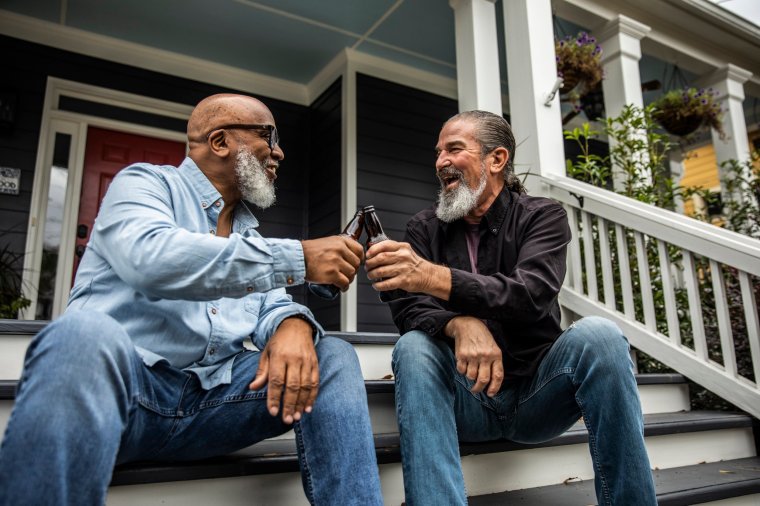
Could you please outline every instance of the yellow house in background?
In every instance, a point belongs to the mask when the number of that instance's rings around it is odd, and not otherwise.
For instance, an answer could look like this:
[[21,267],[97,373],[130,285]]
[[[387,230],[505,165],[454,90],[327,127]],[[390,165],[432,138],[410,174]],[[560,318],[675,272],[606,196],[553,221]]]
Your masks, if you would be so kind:
[[[714,192],[720,192],[720,181],[715,151],[712,144],[708,143],[687,152],[683,163],[684,167],[684,174],[679,183],[685,187],[696,187],[710,190]],[[706,205],[700,196],[695,196],[684,202],[684,214],[692,216],[695,212],[704,213]],[[760,152],[760,130],[755,130],[749,134],[749,144],[751,150]],[[760,159],[754,162],[760,167]]]

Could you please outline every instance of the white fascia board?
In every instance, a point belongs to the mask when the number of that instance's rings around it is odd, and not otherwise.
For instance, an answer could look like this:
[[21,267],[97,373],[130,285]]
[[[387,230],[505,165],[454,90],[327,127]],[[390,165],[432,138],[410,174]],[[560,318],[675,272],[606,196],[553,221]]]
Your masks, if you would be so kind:
[[217,85],[302,105],[309,105],[309,98],[306,85],[196,58],[117,39],[41,20],[0,9],[0,33],[13,37],[73,52],[162,73]]

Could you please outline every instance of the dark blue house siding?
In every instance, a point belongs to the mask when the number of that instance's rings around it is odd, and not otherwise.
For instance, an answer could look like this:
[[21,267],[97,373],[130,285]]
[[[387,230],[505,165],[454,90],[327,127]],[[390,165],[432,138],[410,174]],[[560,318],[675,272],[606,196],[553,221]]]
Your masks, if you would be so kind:
[[[374,205],[388,236],[397,240],[403,239],[407,221],[415,214],[430,205],[436,198],[439,186],[435,177],[435,146],[441,126],[448,118],[457,113],[457,102],[453,100],[360,74],[357,78],[358,189],[357,202],[361,205]],[[358,276],[358,330],[372,332],[397,332],[386,305],[380,301],[362,269]]]

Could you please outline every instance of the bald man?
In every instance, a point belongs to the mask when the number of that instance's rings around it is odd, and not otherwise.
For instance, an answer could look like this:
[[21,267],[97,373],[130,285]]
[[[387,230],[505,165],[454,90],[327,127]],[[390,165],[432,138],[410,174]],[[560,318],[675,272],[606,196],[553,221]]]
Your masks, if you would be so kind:
[[[115,177],[103,201],[88,247],[80,264],[66,313],[43,330],[30,345],[13,412],[0,451],[0,504],[104,504],[114,465],[138,460],[178,461],[222,455],[294,429],[306,496],[311,504],[382,504],[379,481],[362,375],[351,345],[326,335],[307,308],[293,302],[284,288],[308,281],[348,288],[364,255],[360,243],[338,236],[309,240],[267,239],[258,234],[250,203],[265,209],[275,201],[274,181],[284,156],[272,112],[253,97],[226,94],[207,97],[196,106],[188,123],[189,155],[178,167],[140,163],[127,167]],[[243,348],[246,340],[256,346],[255,352]]]

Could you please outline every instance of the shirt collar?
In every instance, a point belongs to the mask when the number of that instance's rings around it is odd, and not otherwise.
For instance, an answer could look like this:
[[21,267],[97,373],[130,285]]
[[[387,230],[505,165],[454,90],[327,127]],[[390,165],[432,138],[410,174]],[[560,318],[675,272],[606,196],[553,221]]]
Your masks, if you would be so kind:
[[[203,209],[207,209],[222,197],[220,193],[207,177],[190,157],[186,157],[180,166],[180,172],[189,182],[198,195],[199,204]],[[238,204],[235,210],[234,221],[234,227],[236,232],[243,232],[249,229],[258,227],[259,223],[249,207],[249,204],[241,200]]]
[[221,198],[221,194],[213,185],[207,177],[190,157],[186,157],[180,166],[180,174],[184,176],[189,182],[198,195],[199,200],[199,204],[204,210]]

